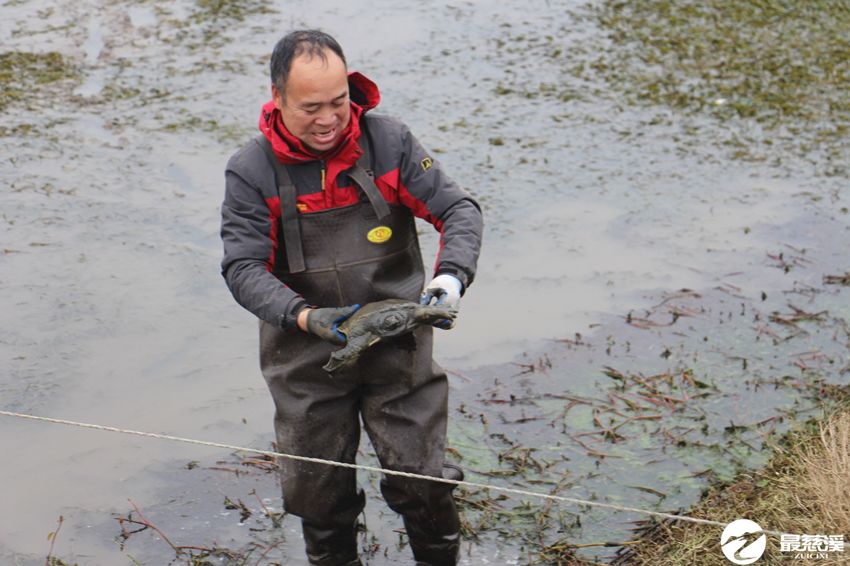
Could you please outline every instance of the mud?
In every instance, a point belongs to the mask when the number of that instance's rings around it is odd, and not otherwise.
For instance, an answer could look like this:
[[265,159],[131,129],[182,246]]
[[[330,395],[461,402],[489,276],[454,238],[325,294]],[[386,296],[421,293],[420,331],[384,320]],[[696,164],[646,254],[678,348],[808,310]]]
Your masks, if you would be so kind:
[[[256,364],[256,322],[232,301],[219,275],[218,213],[226,158],[255,132],[259,108],[268,98],[266,63],[275,40],[291,26],[322,26],[343,42],[350,64],[382,86],[382,111],[402,117],[427,147],[483,204],[487,228],[478,277],[463,299],[456,329],[438,333],[437,356],[452,376],[451,453],[473,479],[655,509],[688,507],[710,479],[763,463],[769,434],[816,410],[832,384],[847,382],[846,198],[841,190],[846,184],[846,87],[800,97],[833,114],[787,111],[751,96],[756,114],[639,95],[641,55],[678,62],[669,84],[707,98],[711,88],[688,72],[695,60],[672,50],[659,55],[632,22],[659,19],[667,12],[613,13],[613,4],[559,1],[421,4],[370,0],[367,7],[327,1],[289,3],[89,0],[57,8],[42,0],[6,1],[0,25],[2,183],[0,309],[8,317],[0,332],[0,408],[265,448],[272,442],[272,405]],[[220,451],[4,419],[0,435],[6,462],[0,468],[0,563],[43,564],[59,515],[65,517],[52,554],[71,564],[167,563],[175,552],[148,529],[121,542],[119,519],[134,510],[131,502],[178,544],[225,548],[287,564],[304,564],[296,521],[287,517],[277,529],[262,508],[281,510],[274,475],[248,466],[243,474],[213,468],[243,468]],[[464,492],[464,564],[548,563],[559,543],[623,542],[637,516]],[[362,476],[370,491],[363,544],[370,564],[409,562],[398,520],[377,497],[376,477]],[[421,225],[427,266],[437,252],[436,232]],[[588,546],[580,555],[604,560],[614,549]],[[845,85],[844,59],[835,58],[831,79]],[[832,118],[835,135],[825,135],[819,121]],[[781,117],[774,130],[760,115]],[[366,444],[360,460],[375,463]],[[243,521],[240,501],[253,513]]]

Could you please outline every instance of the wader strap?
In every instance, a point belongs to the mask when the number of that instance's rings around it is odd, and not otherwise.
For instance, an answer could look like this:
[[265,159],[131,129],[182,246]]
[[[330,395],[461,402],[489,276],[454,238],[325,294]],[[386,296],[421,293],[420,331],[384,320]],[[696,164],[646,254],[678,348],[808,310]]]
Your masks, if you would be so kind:
[[268,140],[263,134],[254,139],[264,151],[270,163],[274,168],[279,197],[284,243],[288,264],[289,272],[294,273],[302,272],[306,269],[302,247],[302,241],[298,210],[296,201],[297,191],[285,166],[276,157]]
[[366,195],[376,213],[379,220],[389,216],[390,212],[388,204],[370,176],[358,163],[352,168],[348,170],[348,175],[363,191]]
[[390,212],[388,204],[374,182],[374,174],[371,161],[371,141],[370,136],[365,127],[365,117],[360,120],[361,132],[359,140],[362,154],[355,165],[347,172],[349,176],[360,189],[364,192],[372,206],[379,220],[389,216]]

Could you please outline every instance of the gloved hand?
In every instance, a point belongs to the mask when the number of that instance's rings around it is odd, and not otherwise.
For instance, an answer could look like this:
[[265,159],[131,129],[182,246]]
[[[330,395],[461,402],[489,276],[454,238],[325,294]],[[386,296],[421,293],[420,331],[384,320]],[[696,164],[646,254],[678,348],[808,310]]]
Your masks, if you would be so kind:
[[338,329],[339,325],[354,314],[360,307],[360,305],[350,305],[352,306],[309,309],[306,309],[306,319],[303,330],[315,335],[335,345],[342,346],[346,345],[346,337]]
[[[426,287],[420,299],[420,304],[426,305],[443,306],[458,310],[462,285],[459,279],[449,274],[441,274],[434,278]],[[443,329],[451,329],[454,325],[454,320],[446,320],[433,325]]]

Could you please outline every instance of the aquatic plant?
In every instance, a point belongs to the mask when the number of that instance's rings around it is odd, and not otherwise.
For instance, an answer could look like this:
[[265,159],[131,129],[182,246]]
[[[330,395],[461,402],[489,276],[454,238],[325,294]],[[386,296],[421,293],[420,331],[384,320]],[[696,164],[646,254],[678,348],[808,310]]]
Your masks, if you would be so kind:
[[75,67],[59,53],[54,51],[43,53],[17,51],[0,52],[0,112],[5,111],[10,105],[23,102],[30,98],[34,98],[38,94],[43,94],[46,88],[57,88],[53,83],[65,80],[73,81],[77,79],[78,73]]

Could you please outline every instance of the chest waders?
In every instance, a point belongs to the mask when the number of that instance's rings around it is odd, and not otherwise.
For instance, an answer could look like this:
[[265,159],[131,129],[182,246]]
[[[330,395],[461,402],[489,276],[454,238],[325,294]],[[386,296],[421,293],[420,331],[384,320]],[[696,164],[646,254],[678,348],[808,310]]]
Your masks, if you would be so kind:
[[[260,325],[260,365],[275,404],[275,431],[279,450],[298,455],[353,463],[360,440],[360,417],[383,468],[437,476],[443,473],[448,389],[445,372],[432,360],[432,327],[420,327],[406,337],[378,344],[363,354],[355,367],[330,375],[321,368],[336,347],[301,330],[283,330],[261,320]],[[359,204],[300,215],[296,207],[297,193],[286,167],[276,159],[265,137],[256,138],[274,168],[281,206],[283,250],[279,250],[274,274],[316,307],[335,307],[395,298],[417,301],[424,284],[424,270],[413,216],[406,207],[389,205],[377,189],[368,170],[371,150],[364,130],[363,156],[348,173],[365,197]],[[301,518],[309,564],[325,566],[358,565],[356,521],[365,504],[364,494],[357,485],[355,470],[279,459],[284,510]],[[439,566],[456,564],[459,545],[459,521],[450,485],[391,476],[381,479],[381,491],[390,508],[402,515],[417,564]],[[391,238],[382,242],[371,242],[368,233],[381,226],[391,229]]]

